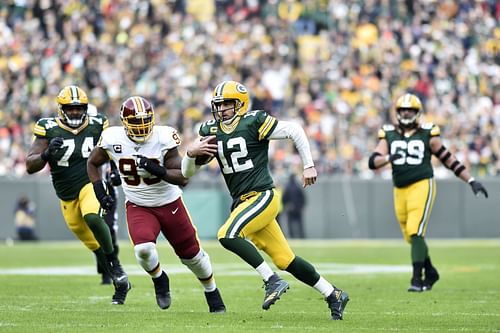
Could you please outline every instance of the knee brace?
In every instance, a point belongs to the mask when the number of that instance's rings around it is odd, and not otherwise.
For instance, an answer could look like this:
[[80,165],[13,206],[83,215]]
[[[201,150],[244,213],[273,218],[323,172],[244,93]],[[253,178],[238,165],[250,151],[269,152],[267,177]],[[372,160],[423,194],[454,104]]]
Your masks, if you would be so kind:
[[145,243],[141,243],[134,246],[134,251],[137,262],[141,265],[141,267],[149,273],[155,273],[153,272],[159,265],[159,260],[157,251],[155,243],[149,242]]
[[198,279],[203,280],[211,278],[213,272],[211,264],[209,255],[201,248],[197,255],[190,259],[182,259],[181,257],[181,262],[189,268],[198,278]]

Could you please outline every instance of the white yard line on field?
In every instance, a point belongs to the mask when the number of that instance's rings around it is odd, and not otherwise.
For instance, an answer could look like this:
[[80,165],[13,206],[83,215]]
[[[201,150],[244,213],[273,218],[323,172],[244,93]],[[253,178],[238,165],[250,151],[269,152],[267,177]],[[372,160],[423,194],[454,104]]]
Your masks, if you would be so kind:
[[[321,274],[374,274],[397,273],[407,273],[412,270],[409,265],[384,265],[362,264],[346,264],[324,263],[319,263],[314,265]],[[0,275],[96,275],[96,270],[95,266],[50,266],[46,267],[32,267],[6,268],[0,269]],[[255,271],[248,266],[243,264],[214,264],[214,270],[218,276],[226,275],[227,276],[236,276],[255,275]],[[177,264],[173,265],[167,264],[162,266],[169,274],[192,274],[184,265]],[[137,265],[124,265],[124,268],[128,275],[144,275],[144,271]]]

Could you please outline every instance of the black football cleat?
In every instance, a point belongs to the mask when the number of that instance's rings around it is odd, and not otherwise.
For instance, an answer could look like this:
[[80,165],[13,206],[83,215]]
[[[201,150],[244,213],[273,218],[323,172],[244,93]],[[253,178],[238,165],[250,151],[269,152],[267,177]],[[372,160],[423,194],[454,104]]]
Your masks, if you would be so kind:
[[265,294],[264,301],[261,307],[265,310],[267,310],[278,300],[279,300],[281,295],[286,292],[287,289],[289,289],[289,283],[282,279],[275,273],[268,279],[269,280],[264,282]]
[[128,279],[127,275],[124,271],[118,259],[116,259],[111,262],[110,267],[110,272],[113,280],[113,284],[115,288],[115,292],[112,298],[112,304],[119,305],[124,304],[127,294],[131,288],[131,285]]
[[425,291],[430,291],[435,283],[439,280],[439,275],[436,269],[433,269],[429,271],[429,273],[426,272],[424,281],[423,282],[422,290]]
[[169,279],[164,270],[158,278],[151,278],[154,284],[156,301],[158,305],[161,309],[168,309],[171,304],[171,298],[169,290]]
[[209,312],[212,313],[225,313],[226,309],[224,303],[220,294],[219,290],[217,288],[213,291],[204,293],[209,307]]
[[334,287],[334,291],[325,299],[331,312],[331,320],[343,320],[343,313],[348,301],[349,301],[349,297],[347,293],[339,289],[335,288]]
[[115,288],[115,292],[112,298],[112,300],[111,304],[116,305],[123,305],[125,302],[126,297],[128,293],[131,288],[131,285],[127,278],[126,282],[120,281],[116,281],[116,279],[113,283]]
[[410,287],[406,290],[409,292],[422,292],[423,290],[423,284],[421,279],[412,278],[411,281]]

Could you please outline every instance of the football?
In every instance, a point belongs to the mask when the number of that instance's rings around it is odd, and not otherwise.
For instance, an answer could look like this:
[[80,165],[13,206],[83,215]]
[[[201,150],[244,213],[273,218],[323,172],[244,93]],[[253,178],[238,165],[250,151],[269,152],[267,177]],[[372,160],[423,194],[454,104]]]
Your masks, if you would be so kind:
[[[198,165],[203,165],[207,164],[211,161],[213,160],[214,156],[204,155],[199,155],[201,156],[196,156],[195,160],[195,164]],[[208,143],[213,144],[217,144],[217,138],[214,136],[208,140]],[[201,136],[200,141],[204,139],[204,137],[202,137]]]

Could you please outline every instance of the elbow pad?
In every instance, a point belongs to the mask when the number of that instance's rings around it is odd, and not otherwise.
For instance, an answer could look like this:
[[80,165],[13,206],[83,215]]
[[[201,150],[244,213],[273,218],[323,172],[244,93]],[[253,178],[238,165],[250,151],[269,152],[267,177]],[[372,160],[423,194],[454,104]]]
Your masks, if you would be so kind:
[[375,165],[375,159],[377,156],[381,156],[381,154],[377,152],[375,152],[369,157],[368,164],[368,165],[371,170],[374,170],[378,168]]

